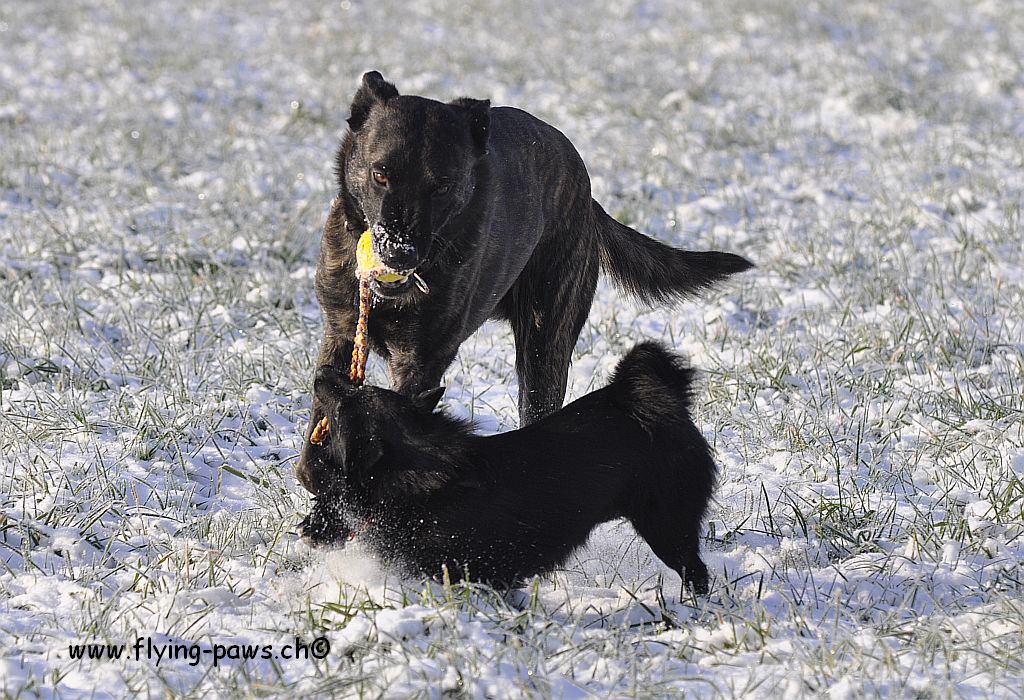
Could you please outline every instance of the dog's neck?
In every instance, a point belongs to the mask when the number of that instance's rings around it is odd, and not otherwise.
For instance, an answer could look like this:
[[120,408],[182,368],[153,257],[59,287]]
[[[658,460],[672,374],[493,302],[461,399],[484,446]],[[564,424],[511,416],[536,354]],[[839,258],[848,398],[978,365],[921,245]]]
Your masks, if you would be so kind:
[[385,441],[381,465],[388,471],[413,470],[448,475],[449,478],[456,478],[472,464],[472,431],[469,423],[450,417],[442,412],[435,412],[424,417],[423,424],[402,431],[402,439]]

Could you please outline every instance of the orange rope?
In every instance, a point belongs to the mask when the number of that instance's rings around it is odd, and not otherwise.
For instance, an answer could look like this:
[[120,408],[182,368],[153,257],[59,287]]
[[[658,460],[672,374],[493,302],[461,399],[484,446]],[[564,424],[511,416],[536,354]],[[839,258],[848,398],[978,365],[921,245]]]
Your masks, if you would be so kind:
[[361,384],[365,379],[365,367],[367,360],[367,326],[369,313],[372,302],[372,297],[369,278],[360,278],[359,283],[359,313],[353,345],[349,376],[352,383]]
[[[370,276],[359,278],[359,313],[354,340],[349,372],[350,381],[358,385],[363,383],[365,379],[365,367],[367,360],[367,328],[369,312],[372,305],[372,293],[370,289]],[[314,428],[310,436],[310,442],[315,445],[321,445],[329,433],[329,421],[325,415]]]
[[314,428],[310,437],[310,442],[315,445],[320,445],[325,440],[327,435],[329,432],[329,424],[328,419],[325,415],[321,420]]

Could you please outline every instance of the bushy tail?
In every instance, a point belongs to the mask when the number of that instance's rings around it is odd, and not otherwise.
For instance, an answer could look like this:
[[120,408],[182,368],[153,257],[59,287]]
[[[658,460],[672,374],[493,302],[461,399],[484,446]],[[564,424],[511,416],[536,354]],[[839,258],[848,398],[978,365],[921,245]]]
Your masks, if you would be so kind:
[[602,267],[611,274],[618,284],[646,304],[652,304],[674,301],[693,295],[730,275],[749,269],[754,264],[739,255],[715,251],[700,252],[677,249],[657,241],[618,222],[604,211],[597,202],[593,200],[594,218],[600,243]]
[[660,343],[645,342],[635,346],[618,364],[609,385],[612,389],[615,403],[641,424],[652,435],[656,429],[668,426],[691,426],[690,410],[694,372],[679,356],[669,352]]

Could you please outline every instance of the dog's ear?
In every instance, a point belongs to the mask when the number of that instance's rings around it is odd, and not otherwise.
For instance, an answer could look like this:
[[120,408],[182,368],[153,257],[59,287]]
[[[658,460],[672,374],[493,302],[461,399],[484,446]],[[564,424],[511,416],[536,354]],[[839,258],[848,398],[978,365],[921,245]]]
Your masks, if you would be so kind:
[[433,412],[445,392],[445,387],[437,387],[435,388],[421,392],[411,397],[412,404],[422,412],[429,413]]
[[486,155],[490,124],[490,101],[467,98],[460,98],[450,103],[454,106],[462,109],[466,115],[475,149],[478,156]]
[[352,131],[358,131],[366,121],[373,106],[386,100],[400,95],[394,85],[384,80],[383,76],[378,71],[371,71],[363,74],[361,85],[352,101],[350,108],[349,126]]

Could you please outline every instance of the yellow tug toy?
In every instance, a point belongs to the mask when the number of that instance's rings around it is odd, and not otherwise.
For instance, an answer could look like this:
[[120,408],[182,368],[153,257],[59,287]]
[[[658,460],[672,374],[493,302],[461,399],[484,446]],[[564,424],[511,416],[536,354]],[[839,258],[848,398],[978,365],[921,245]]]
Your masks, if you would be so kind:
[[361,280],[375,279],[387,283],[404,282],[409,276],[393,272],[383,265],[373,250],[370,230],[366,229],[362,234],[358,242],[356,251],[357,277]]

